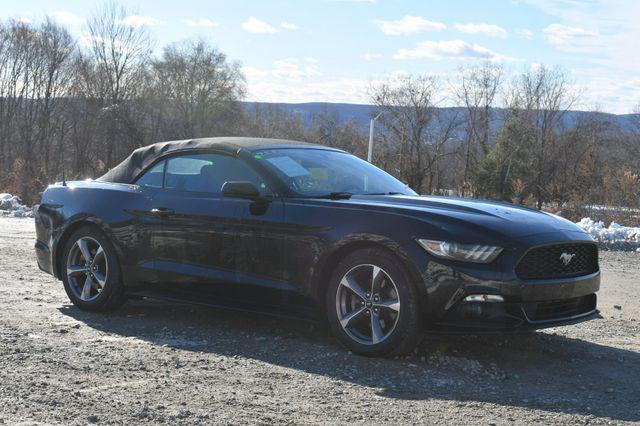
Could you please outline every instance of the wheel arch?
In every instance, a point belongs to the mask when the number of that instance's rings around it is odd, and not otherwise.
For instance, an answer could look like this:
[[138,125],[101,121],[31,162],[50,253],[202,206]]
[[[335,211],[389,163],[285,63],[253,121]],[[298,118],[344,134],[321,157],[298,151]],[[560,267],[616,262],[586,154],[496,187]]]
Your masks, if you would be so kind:
[[369,248],[375,248],[384,250],[399,260],[402,265],[409,274],[413,285],[415,285],[421,297],[421,305],[426,305],[426,290],[424,285],[419,285],[422,281],[422,277],[417,268],[403,249],[393,240],[382,237],[371,238],[369,237],[352,237],[336,246],[319,261],[313,278],[314,288],[314,296],[320,307],[324,310],[324,302],[332,272],[343,258],[354,251]]
[[107,237],[116,251],[116,256],[121,257],[119,249],[110,236],[108,231],[101,225],[98,219],[90,217],[82,217],[70,222],[63,230],[57,240],[53,254],[54,258],[53,260],[54,274],[57,278],[61,280],[62,261],[64,256],[64,249],[71,235],[80,228],[89,227],[99,231]]

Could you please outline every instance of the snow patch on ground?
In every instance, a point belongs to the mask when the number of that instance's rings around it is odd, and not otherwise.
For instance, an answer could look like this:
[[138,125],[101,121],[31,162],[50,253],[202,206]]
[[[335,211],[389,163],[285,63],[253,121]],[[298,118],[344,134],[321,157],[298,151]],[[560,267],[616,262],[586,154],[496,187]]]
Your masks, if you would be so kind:
[[33,212],[31,208],[27,206],[23,205],[18,197],[7,193],[0,193],[0,217],[33,217]]
[[575,224],[584,230],[596,240],[602,242],[623,242],[640,243],[640,227],[631,227],[623,226],[613,222],[607,228],[604,222],[600,221],[596,222],[590,218],[584,218]]

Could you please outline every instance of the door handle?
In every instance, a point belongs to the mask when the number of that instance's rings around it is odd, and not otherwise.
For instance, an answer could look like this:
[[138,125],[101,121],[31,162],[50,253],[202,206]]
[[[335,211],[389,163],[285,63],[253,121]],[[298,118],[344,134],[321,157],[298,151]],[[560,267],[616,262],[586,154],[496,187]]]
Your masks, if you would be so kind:
[[157,208],[155,208],[151,209],[151,214],[159,216],[166,216],[170,215],[174,213],[174,210],[172,209],[161,207]]

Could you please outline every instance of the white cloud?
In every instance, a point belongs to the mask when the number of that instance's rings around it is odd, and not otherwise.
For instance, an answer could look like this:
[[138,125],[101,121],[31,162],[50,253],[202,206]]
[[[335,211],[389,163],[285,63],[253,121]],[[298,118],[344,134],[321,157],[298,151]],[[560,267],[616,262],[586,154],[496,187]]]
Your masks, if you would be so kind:
[[272,34],[277,32],[277,29],[271,25],[252,16],[242,23],[242,27],[247,31],[252,33],[261,34]]
[[190,27],[212,28],[220,26],[217,22],[204,18],[203,19],[199,19],[195,20],[191,19],[186,19],[182,20],[182,23]]
[[376,20],[372,21],[385,35],[394,35],[392,36],[414,34],[429,31],[438,30],[442,30],[446,28],[445,24],[439,22],[431,21],[419,16],[415,16],[405,15],[402,19],[394,21]]
[[470,43],[460,40],[451,40],[449,41],[427,41],[419,42],[414,49],[401,49],[392,57],[395,59],[430,59],[434,60],[449,59],[464,60],[485,59],[491,61],[507,61],[515,59],[496,53],[480,45]]
[[251,83],[261,82],[261,83],[277,81],[284,83],[299,83],[307,81],[313,81],[318,77],[322,75],[318,66],[319,61],[311,57],[306,57],[301,60],[295,58],[291,58],[274,61],[270,69],[263,69],[245,66],[241,70]]
[[336,102],[365,103],[369,102],[368,92],[371,82],[370,80],[344,77],[338,77],[321,81],[315,80],[307,82],[295,83],[276,81],[259,81],[249,82],[248,87],[247,99],[266,102],[287,102],[291,103],[312,102]]
[[[533,13],[527,3],[542,7],[547,15],[541,26],[506,27],[511,38],[517,38],[525,45],[532,45],[524,41],[530,38],[543,44],[552,35],[543,33],[542,29],[549,24],[556,23],[566,27],[579,28],[598,35],[572,37],[572,44],[562,47],[555,44],[546,46],[566,50],[573,47],[572,54],[558,56],[548,52],[523,52],[521,56],[529,58],[526,69],[537,69],[539,61],[551,66],[560,65],[571,71],[570,78],[574,79],[582,94],[582,106],[600,105],[608,112],[627,113],[640,101],[640,78],[638,74],[637,44],[640,39],[640,28],[637,24],[637,18],[640,14],[640,3],[626,0],[513,0],[522,6],[523,13]],[[341,74],[333,74],[319,66],[315,71],[306,72],[305,68],[312,64],[302,58],[292,59],[282,59],[284,63],[268,65],[263,68],[244,68],[248,83],[247,99],[278,102],[309,102],[313,101],[358,102],[366,103],[370,101],[367,94],[371,85],[390,76],[376,74],[373,66],[370,73],[360,75],[348,70]],[[409,48],[396,52],[397,59],[417,57],[439,59],[445,68],[455,69],[460,60],[476,61],[487,57],[491,60],[504,60],[499,47],[486,45],[472,38],[467,44],[459,40],[439,42],[433,40],[431,45],[404,45]],[[429,63],[424,60],[411,64],[401,61],[394,61],[400,72],[416,72],[416,68]],[[379,52],[386,58],[392,55],[367,44],[360,53],[375,55]],[[270,23],[279,31],[284,32],[277,20]],[[361,7],[370,7],[369,3],[361,3]],[[346,7],[358,4],[340,3]],[[472,39],[481,45],[471,44]]]
[[592,105],[599,104],[608,112],[629,113],[640,99],[640,86],[638,82],[638,40],[640,40],[640,27],[637,20],[640,15],[640,2],[625,0],[592,0],[579,2],[572,0],[521,0],[556,18],[556,26],[548,26],[545,36],[558,50],[571,52],[571,67],[577,70],[577,83],[585,88],[581,96]]
[[609,70],[598,68],[592,69],[585,69],[578,71],[574,71],[574,75],[583,81],[576,84],[574,88],[581,93],[580,104],[575,107],[577,108],[587,109],[596,106],[602,107],[605,111],[622,114],[632,112],[633,108],[638,105],[640,98],[640,78],[636,75],[626,75],[612,74]]
[[382,58],[382,54],[376,53],[365,53],[361,55],[361,58],[367,61],[371,61],[373,60]]
[[517,34],[521,37],[525,39],[530,40],[532,39],[534,35],[532,31],[528,29],[518,29],[517,32]]
[[298,61],[294,59],[277,60],[273,63],[274,69],[270,72],[275,76],[284,78],[290,81],[301,81],[302,79],[320,76],[321,74],[317,66],[317,62],[311,61],[305,61],[306,65],[302,66],[298,65]]
[[297,24],[285,21],[284,21],[280,23],[280,27],[289,30],[299,30],[301,27],[298,25]]
[[126,26],[136,28],[146,26],[155,26],[160,24],[161,22],[153,17],[147,16],[133,15],[129,15],[122,19],[117,19],[116,23]]
[[[248,80],[248,90],[247,99],[268,102],[288,102],[292,103],[307,102],[339,102],[369,104],[370,100],[369,94],[372,86],[377,86],[383,83],[394,85],[399,83],[398,78],[409,74],[402,70],[383,74],[374,75],[367,77],[330,76],[326,78],[314,78],[297,82],[284,81],[276,78]],[[439,96],[444,95],[439,92]]]
[[249,79],[254,79],[263,78],[269,75],[269,72],[267,71],[252,67],[248,67],[246,66],[241,68],[241,70],[244,75]]
[[105,45],[109,49],[113,48],[115,51],[123,53],[132,52],[135,48],[117,40],[110,40],[106,38],[99,36],[93,36],[87,32],[82,32],[79,37],[79,40],[82,45],[87,47],[91,47],[95,45]]
[[469,23],[465,24],[455,24],[454,27],[458,30],[464,33],[475,35],[482,35],[490,37],[505,38],[507,37],[507,31],[503,28],[493,24],[479,23]]
[[59,10],[49,14],[53,19],[64,25],[74,26],[78,26],[84,24],[85,20],[81,17],[74,14],[68,11]]
[[548,26],[543,29],[543,33],[549,42],[562,50],[577,50],[588,49],[593,46],[594,42],[599,35],[597,31],[592,31],[577,27],[568,26],[556,23]]

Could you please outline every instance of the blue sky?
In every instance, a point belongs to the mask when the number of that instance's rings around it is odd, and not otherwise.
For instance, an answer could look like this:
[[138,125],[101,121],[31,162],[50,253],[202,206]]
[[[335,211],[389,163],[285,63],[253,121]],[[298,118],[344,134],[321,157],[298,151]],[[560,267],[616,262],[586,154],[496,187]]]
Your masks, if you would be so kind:
[[[629,114],[640,102],[640,0],[495,0],[491,1],[371,0],[290,0],[206,1],[130,0],[120,2],[129,10],[128,25],[145,25],[155,40],[157,51],[166,44],[194,37],[205,38],[242,64],[248,83],[248,99],[279,102],[302,102],[315,101],[368,103],[370,86],[403,73],[436,75],[442,82],[444,104],[451,104],[451,90],[456,86],[456,75],[460,68],[476,64],[484,58],[502,64],[508,78],[540,64],[560,67],[567,72],[575,90],[582,94],[577,109],[597,108],[609,112]],[[66,25],[81,39],[85,33],[84,20],[103,3],[75,0],[3,0],[0,16],[37,22],[47,15]]]

